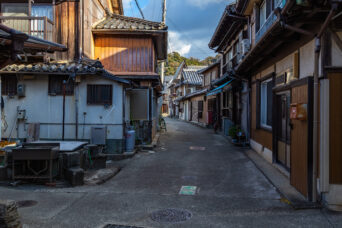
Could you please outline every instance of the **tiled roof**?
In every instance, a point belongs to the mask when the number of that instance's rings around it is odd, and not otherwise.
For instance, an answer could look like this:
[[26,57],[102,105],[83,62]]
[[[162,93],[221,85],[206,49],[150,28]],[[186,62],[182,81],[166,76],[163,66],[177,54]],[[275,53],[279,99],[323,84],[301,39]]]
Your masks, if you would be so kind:
[[37,73],[37,74],[41,73],[48,74],[70,74],[74,73],[77,75],[99,75],[105,78],[116,81],[126,84],[130,84],[130,81],[115,76],[109,72],[104,69],[102,63],[97,60],[83,59],[79,61],[57,61],[48,63],[44,63],[36,62],[38,63],[12,64],[8,65],[0,69],[0,74],[9,73],[21,73],[32,74]]
[[202,85],[203,78],[202,77],[198,72],[200,70],[206,67],[207,66],[190,66],[186,68],[183,68],[182,74],[183,76],[183,83],[185,84],[198,85]]
[[96,73],[104,70],[101,62],[94,60],[83,60],[79,61],[57,61],[46,63],[36,62],[38,63],[33,63],[11,64],[4,67],[0,70],[0,72],[9,72],[21,73],[21,72],[25,73],[30,72],[35,73],[33,72],[40,73],[62,73],[60,74],[66,73],[66,74],[75,72],[80,73]]
[[131,17],[124,16],[116,14],[108,14],[106,18],[105,19],[94,26],[94,29],[99,30],[105,29],[110,30],[118,30],[123,31],[121,30],[134,31],[152,31],[167,30],[167,26],[164,23],[148,21],[143,19]]

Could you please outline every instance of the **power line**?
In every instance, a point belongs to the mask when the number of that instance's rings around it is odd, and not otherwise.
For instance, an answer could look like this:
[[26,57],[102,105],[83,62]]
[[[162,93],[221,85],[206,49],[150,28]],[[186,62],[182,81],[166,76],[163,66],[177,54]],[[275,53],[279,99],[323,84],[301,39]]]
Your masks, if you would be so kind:
[[143,12],[138,2],[138,0],[135,0],[135,2],[138,8],[143,19],[145,19]]

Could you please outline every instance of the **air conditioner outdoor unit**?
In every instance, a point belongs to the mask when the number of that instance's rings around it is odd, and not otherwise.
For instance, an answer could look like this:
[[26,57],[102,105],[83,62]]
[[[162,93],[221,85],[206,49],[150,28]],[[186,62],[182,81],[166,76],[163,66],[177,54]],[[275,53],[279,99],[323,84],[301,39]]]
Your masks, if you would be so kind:
[[249,39],[243,39],[241,42],[241,46],[242,56],[245,56],[246,54],[250,49],[250,43]]

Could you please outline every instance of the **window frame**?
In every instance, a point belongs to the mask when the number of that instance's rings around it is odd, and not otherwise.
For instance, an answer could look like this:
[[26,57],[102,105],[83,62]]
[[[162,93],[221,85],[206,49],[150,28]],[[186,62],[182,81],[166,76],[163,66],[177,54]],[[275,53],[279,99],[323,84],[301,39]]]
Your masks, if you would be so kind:
[[[75,86],[74,85],[74,81],[70,78],[69,80],[69,75],[49,75],[48,78],[48,95],[53,96],[63,96],[63,82],[64,80],[69,81],[66,87],[65,95],[68,96],[73,96],[74,94],[74,90]],[[51,81],[59,81],[60,79],[61,83],[59,91],[52,91],[52,87],[51,83],[54,83]],[[56,78],[61,78],[57,80]],[[70,86],[70,88],[67,87]]]
[[[268,86],[270,82],[272,82],[271,86],[274,87],[273,73],[272,76],[260,81],[259,83],[260,83],[258,94],[259,94],[259,105],[258,103],[259,109],[259,115],[258,119],[259,123],[259,127],[268,130],[272,130],[272,127],[273,123],[270,125],[267,124],[268,114],[268,106],[271,105],[273,106],[273,93],[271,94],[272,98],[272,100],[271,104],[268,104],[268,99],[269,101],[268,95],[269,97],[268,90]],[[264,91],[263,90],[263,85],[267,86],[266,87]],[[263,109],[263,104],[265,101],[266,103]],[[273,120],[273,117],[271,113],[271,117]]]
[[[99,105],[112,106],[113,104],[113,85],[111,84],[87,84],[87,105]],[[109,93],[110,91],[110,99],[107,100],[109,101],[101,101],[100,102],[101,98],[92,98],[92,101],[90,98],[91,94],[89,92],[89,88],[92,87],[108,87],[110,88]]]
[[[17,77],[14,75],[1,75],[1,95],[4,96],[13,96],[17,95],[17,91],[18,81]],[[15,87],[12,92],[12,89],[8,89],[9,86],[8,83],[15,83]],[[12,80],[14,81],[12,82],[8,82]],[[5,92],[6,90],[6,94]]]

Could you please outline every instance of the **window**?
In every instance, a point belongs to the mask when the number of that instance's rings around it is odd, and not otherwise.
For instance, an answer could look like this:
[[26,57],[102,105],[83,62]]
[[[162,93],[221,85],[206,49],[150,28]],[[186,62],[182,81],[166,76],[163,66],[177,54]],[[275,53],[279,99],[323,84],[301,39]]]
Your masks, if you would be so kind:
[[271,128],[272,126],[272,99],[273,95],[272,93],[272,89],[274,85],[272,78],[261,82],[260,87],[260,126],[267,128]]
[[32,4],[31,15],[31,16],[38,17],[43,17],[45,16],[52,21],[53,21],[54,17],[53,16],[53,6],[50,4],[34,4],[33,6]]
[[112,105],[112,101],[113,91],[112,85],[88,85],[87,88],[87,104],[91,104],[108,105]]
[[203,101],[198,101],[198,118],[202,118],[203,116]]
[[28,4],[24,3],[2,3],[1,5],[2,15],[5,16],[28,16]]
[[260,15],[259,13],[260,17],[259,21],[260,29],[266,21],[266,0],[264,1],[263,2],[260,7]]
[[65,90],[65,94],[68,95],[73,95],[74,89],[74,84],[72,79],[69,79],[69,76],[65,75],[50,75],[49,78],[49,82],[48,93],[51,95],[63,95],[63,82],[65,81],[67,82]]
[[17,79],[15,75],[8,75],[4,76],[1,76],[1,85],[2,95],[16,95],[17,93]]
[[230,88],[230,90],[223,92],[223,99],[222,114],[223,116],[228,118],[232,120],[233,116],[233,92]]

